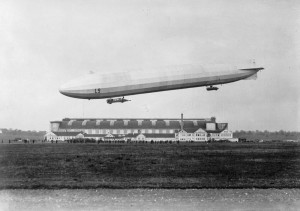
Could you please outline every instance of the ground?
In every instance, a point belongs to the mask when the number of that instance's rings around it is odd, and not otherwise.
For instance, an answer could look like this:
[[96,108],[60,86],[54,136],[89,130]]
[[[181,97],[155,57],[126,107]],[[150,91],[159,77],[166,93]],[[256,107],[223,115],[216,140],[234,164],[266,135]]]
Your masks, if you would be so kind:
[[195,188],[300,188],[300,144],[296,143],[216,143],[162,144],[89,144],[43,143],[33,144],[14,143],[10,144],[0,144],[0,189],[14,189],[23,188],[34,189],[41,188],[50,189],[73,188]]

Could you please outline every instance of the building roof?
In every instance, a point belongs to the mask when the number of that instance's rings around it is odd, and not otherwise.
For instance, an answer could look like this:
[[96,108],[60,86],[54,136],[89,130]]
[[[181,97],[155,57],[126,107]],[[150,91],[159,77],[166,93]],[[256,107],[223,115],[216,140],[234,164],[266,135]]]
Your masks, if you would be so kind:
[[138,136],[140,134],[134,133],[136,134],[131,133],[130,134],[126,134],[125,137],[128,138],[134,138]]
[[145,135],[146,138],[175,138],[175,134],[152,134],[154,133],[150,134],[149,133],[147,134],[142,134]]
[[[216,130],[207,130],[205,125],[202,125],[202,127],[187,127],[189,128],[184,127],[183,130],[188,133],[194,133],[201,128],[202,129],[208,133],[220,133],[228,128],[228,123],[217,123],[216,126]],[[180,130],[179,131],[175,131],[176,133],[180,132]]]
[[192,133],[196,132],[199,128],[200,127],[196,128],[184,128],[182,129],[188,133]]
[[50,121],[50,123],[61,123],[61,121],[57,121],[59,120],[55,121]]
[[[68,129],[72,128],[81,129],[135,129],[180,129],[180,125],[181,119],[145,119],[147,118],[141,119],[74,119],[64,118],[60,123],[60,129]],[[215,121],[212,117],[207,119],[184,119],[184,128],[194,128],[205,127],[206,122],[213,122]]]
[[105,140],[110,139],[114,140],[115,139],[123,139],[125,137],[104,137]]
[[84,134],[84,137],[88,137],[86,138],[91,137],[104,137],[107,135],[105,134]]
[[143,135],[147,138],[174,138],[175,136],[175,134],[173,133],[169,134],[165,134],[159,133],[161,134],[151,133],[142,133],[138,134],[136,133],[134,134],[130,133],[132,134],[127,134],[123,137],[130,138],[135,138],[139,135]]
[[77,136],[79,134],[84,134],[81,132],[51,132],[53,133],[57,136]]
[[206,130],[207,133],[220,133],[226,129],[221,130],[217,129],[218,130]]

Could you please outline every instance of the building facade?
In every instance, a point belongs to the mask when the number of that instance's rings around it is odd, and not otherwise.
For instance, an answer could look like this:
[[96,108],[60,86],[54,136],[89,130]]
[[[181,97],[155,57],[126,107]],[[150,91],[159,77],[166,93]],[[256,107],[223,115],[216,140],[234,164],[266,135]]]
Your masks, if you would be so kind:
[[215,117],[199,119],[183,119],[183,115],[180,119],[149,119],[145,118],[139,119],[116,119],[104,118],[106,119],[98,118],[100,119],[89,118],[83,119],[65,118],[61,121],[54,121],[50,122],[50,131],[45,136],[45,140],[55,140],[55,139],[64,141],[69,139],[80,138],[92,138],[96,140],[116,139],[121,140],[148,141],[192,141],[196,142],[207,141],[213,138],[214,140],[223,139],[228,139],[232,138],[232,132],[228,130],[228,123],[217,123]]

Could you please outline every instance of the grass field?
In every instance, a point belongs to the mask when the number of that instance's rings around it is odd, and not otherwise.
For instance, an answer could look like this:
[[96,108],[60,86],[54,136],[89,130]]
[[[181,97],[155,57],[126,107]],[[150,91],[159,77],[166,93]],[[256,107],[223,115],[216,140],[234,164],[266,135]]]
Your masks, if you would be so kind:
[[300,188],[300,145],[296,143],[217,143],[177,144],[53,144],[46,143],[34,144],[22,144],[0,144],[0,189],[25,188],[45,188],[49,189],[72,188],[201,188]]

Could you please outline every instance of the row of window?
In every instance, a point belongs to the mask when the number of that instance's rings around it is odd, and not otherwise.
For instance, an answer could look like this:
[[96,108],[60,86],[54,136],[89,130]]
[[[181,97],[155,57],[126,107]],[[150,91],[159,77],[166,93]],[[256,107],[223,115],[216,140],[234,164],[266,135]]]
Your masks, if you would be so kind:
[[231,138],[232,136],[232,134],[230,133],[219,133],[221,134],[214,133],[216,134],[211,134],[211,137],[224,137]]
[[182,137],[187,136],[206,136],[206,133],[181,133],[181,136],[184,136]]
[[205,138],[196,138],[196,140],[206,141],[205,140],[207,139]]
[[206,133],[196,133],[195,136],[206,136]]
[[[140,133],[138,132],[145,133],[152,133],[159,134],[164,133],[162,134],[170,133],[174,133],[174,130],[172,129],[140,129],[142,130],[136,129],[86,129],[82,131],[84,131],[87,134],[123,134]],[[82,130],[78,129],[70,129],[69,132],[81,132]]]
[[182,138],[183,137],[179,138],[179,140],[184,141],[206,141],[206,138],[203,137],[199,138],[188,138],[190,139]]
[[[170,126],[170,120],[165,120],[163,121],[159,121],[159,123],[165,123],[166,126]],[[110,126],[113,126],[115,124],[116,120],[106,120],[108,121]],[[136,120],[138,124],[138,126],[142,126],[142,125],[145,120]],[[156,126],[157,122],[157,120],[150,120],[152,126]],[[123,120],[122,122],[121,120],[121,125],[124,121],[124,126],[128,126],[128,124],[129,120]],[[84,126],[86,125],[89,120],[86,120],[82,121],[81,125]],[[74,121],[77,121],[75,120],[71,120],[68,122],[68,126],[71,126]],[[97,120],[96,123],[96,125],[100,125],[100,123],[104,120]],[[59,124],[57,123],[53,123],[50,125],[54,125],[55,126]],[[195,120],[194,125],[197,125],[197,121],[196,122]],[[175,120],[174,119],[175,123],[178,123],[176,122],[181,123],[177,121]]]
[[73,139],[77,137],[64,137],[60,136],[56,137],[51,136],[46,138],[49,140],[60,140],[69,139]]
[[232,137],[232,134],[230,133],[221,133],[220,136],[225,137]]

